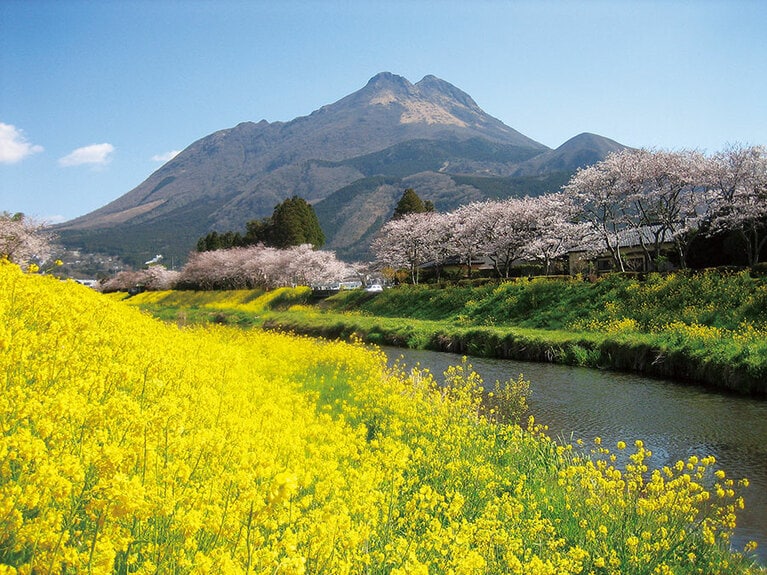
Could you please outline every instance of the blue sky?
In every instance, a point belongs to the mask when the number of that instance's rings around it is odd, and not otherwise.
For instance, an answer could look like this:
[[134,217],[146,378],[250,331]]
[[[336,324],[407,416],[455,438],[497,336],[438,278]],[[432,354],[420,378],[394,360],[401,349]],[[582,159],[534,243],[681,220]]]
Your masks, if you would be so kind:
[[732,143],[767,145],[767,5],[760,0],[634,1],[366,0],[244,1],[164,0],[86,1],[0,0],[0,211],[21,212],[52,222],[80,216],[128,192],[161,166],[164,158],[206,135],[244,121],[289,121],[362,88],[374,74],[387,70],[414,82],[431,73],[467,92],[489,114],[551,148],[582,132],[594,132],[633,147],[692,148],[713,153]]

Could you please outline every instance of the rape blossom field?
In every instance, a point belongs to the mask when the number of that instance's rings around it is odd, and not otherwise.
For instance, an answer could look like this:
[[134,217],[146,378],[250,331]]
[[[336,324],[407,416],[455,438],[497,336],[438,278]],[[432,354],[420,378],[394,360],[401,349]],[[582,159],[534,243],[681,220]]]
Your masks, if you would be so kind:
[[222,327],[181,328],[161,322],[77,284],[21,272],[18,267],[3,262],[0,275],[0,574],[142,573],[391,574],[758,573],[747,553],[730,551],[729,541],[748,481],[732,479],[709,458],[692,458],[649,474],[644,460],[650,455],[642,443],[576,447],[552,442],[532,419],[521,426],[510,413],[484,405],[479,376],[465,363],[450,369],[441,387],[429,372],[386,368],[385,356],[364,346]]

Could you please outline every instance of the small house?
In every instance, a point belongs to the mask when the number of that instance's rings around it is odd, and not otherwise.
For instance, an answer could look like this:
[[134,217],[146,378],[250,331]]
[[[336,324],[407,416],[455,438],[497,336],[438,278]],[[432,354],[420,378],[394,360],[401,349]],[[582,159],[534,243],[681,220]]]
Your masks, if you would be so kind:
[[[672,264],[665,259],[663,270],[654,270],[652,262],[648,254],[654,252],[657,240],[660,256],[673,253],[675,247],[670,230],[657,225],[639,227],[618,231],[618,247],[625,271],[639,272],[660,271],[667,271],[673,268]],[[568,252],[569,270],[572,275],[589,271],[600,273],[607,273],[618,269],[613,257],[609,250],[597,251],[586,246],[581,246]]]

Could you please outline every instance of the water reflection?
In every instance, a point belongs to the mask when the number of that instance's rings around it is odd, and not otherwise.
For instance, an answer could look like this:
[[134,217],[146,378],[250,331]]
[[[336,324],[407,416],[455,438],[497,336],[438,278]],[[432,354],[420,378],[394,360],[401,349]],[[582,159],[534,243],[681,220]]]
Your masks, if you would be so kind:
[[[731,479],[749,478],[751,486],[743,493],[747,508],[739,517],[739,525],[734,535],[733,546],[741,549],[749,539],[757,542],[760,561],[767,565],[767,402],[709,392],[702,389],[634,375],[554,365],[478,358],[470,358],[470,362],[491,388],[497,380],[505,381],[522,373],[531,383],[530,409],[537,422],[547,425],[551,436],[585,440],[588,444],[598,435],[605,446],[614,447],[620,439],[629,443],[640,438],[653,454],[648,463],[653,469],[693,456],[713,455]],[[406,365],[427,368],[439,379],[446,368],[461,362],[460,355],[394,348],[383,348],[391,362],[402,356]]]

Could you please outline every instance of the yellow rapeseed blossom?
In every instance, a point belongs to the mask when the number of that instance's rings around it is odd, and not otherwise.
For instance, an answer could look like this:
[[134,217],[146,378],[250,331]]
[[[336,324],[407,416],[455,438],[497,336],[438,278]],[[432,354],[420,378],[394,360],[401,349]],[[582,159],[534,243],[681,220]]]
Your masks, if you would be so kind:
[[[480,377],[465,363],[448,370],[445,389],[425,370],[388,369],[382,353],[357,345],[221,327],[181,328],[154,320],[131,307],[72,282],[26,273],[6,262],[0,270],[0,574],[98,573],[257,574],[426,574],[749,573],[748,561],[729,550],[729,540],[740,505],[739,485],[714,469],[712,458],[692,459],[648,474],[649,451],[638,441],[625,469],[617,469],[600,441],[593,454],[554,443],[531,417],[526,427],[499,422],[481,408]],[[252,294],[232,293],[231,306],[256,305]]]

